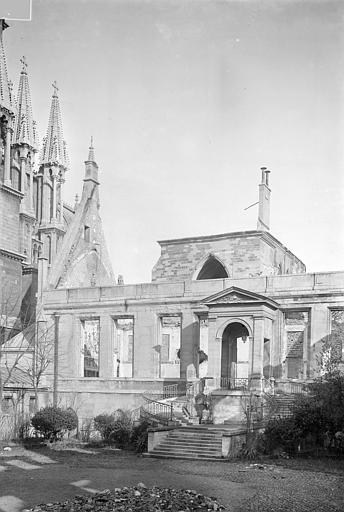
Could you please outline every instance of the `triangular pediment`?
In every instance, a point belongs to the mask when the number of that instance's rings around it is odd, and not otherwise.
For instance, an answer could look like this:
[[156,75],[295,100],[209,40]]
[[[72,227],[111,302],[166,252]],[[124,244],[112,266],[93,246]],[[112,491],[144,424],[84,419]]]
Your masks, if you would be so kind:
[[229,288],[218,293],[208,297],[202,300],[202,304],[203,303],[210,307],[212,306],[225,305],[234,304],[232,305],[241,304],[262,304],[264,303],[275,309],[278,309],[278,304],[273,300],[265,296],[233,286]]

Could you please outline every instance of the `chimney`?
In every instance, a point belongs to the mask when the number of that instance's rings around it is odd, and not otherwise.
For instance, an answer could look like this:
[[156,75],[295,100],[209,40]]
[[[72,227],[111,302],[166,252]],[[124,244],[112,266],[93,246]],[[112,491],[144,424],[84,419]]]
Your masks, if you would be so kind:
[[269,231],[270,227],[270,198],[271,190],[269,187],[269,175],[270,171],[265,167],[261,167],[262,174],[262,178],[261,182],[259,186],[259,210],[258,215],[257,230],[262,231]]

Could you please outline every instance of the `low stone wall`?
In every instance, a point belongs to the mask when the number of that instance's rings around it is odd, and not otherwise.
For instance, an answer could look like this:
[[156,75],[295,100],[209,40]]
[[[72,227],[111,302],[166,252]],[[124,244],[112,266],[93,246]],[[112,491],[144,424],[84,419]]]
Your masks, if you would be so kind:
[[246,432],[244,430],[233,433],[224,433],[222,436],[222,458],[234,458],[238,456],[241,449],[246,442]]
[[170,431],[174,429],[174,427],[164,427],[160,428],[148,429],[148,452],[150,452],[167,437]]
[[[222,433],[222,458],[234,458],[238,457],[242,448],[246,445],[247,435],[247,431],[243,429],[235,432]],[[254,428],[254,433],[257,435],[265,430],[260,426],[259,428]]]
[[240,423],[245,421],[244,408],[243,400],[246,395],[243,391],[216,390],[211,393],[213,424],[221,424],[225,421],[236,423]]

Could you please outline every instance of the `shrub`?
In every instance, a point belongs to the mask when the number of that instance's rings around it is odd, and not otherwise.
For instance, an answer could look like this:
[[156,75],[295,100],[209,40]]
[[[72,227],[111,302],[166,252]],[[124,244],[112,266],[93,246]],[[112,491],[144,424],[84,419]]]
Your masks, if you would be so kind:
[[95,429],[100,433],[104,441],[111,443],[114,443],[121,448],[129,446],[133,429],[133,424],[130,412],[119,409],[112,414],[102,414],[94,418]]
[[35,429],[43,434],[44,438],[53,441],[62,438],[64,434],[77,428],[78,422],[77,416],[74,410],[70,408],[64,409],[52,406],[49,406],[42,409],[35,414],[31,421],[32,425]]
[[289,418],[279,418],[270,420],[265,429],[263,436],[263,442],[265,449],[268,453],[272,453],[277,450],[283,450],[290,454],[295,453],[300,442],[303,434],[302,430],[297,426],[293,417]]
[[99,432],[101,436],[104,441],[109,442],[110,440],[111,434],[114,428],[115,418],[114,414],[103,414],[96,416],[94,419],[94,426],[95,430]]
[[147,451],[148,447],[148,428],[151,426],[149,421],[145,420],[141,420],[139,424],[133,428],[131,439],[131,443],[133,447],[137,453],[142,453]]

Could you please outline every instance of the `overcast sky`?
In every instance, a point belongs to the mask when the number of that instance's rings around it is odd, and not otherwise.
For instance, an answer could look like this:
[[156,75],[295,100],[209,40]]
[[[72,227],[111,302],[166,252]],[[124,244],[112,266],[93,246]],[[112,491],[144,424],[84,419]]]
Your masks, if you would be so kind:
[[28,62],[34,114],[41,139],[46,134],[53,80],[58,81],[64,131],[71,162],[67,177],[66,199],[73,204],[75,194],[80,193],[90,138],[93,134],[100,174],[101,214],[115,274],[124,274],[125,283],[150,281],[152,268],[160,253],[156,240],[256,229],[257,206],[245,211],[245,207],[258,200],[259,169],[263,164],[271,170],[271,233],[306,263],[308,272],[344,269],[344,158],[343,153],[344,3],[319,0],[298,1],[152,0],[33,0],[32,22],[13,21],[5,36],[9,73],[17,88],[21,56],[25,55]]

